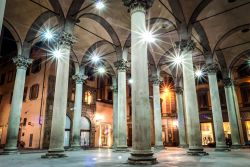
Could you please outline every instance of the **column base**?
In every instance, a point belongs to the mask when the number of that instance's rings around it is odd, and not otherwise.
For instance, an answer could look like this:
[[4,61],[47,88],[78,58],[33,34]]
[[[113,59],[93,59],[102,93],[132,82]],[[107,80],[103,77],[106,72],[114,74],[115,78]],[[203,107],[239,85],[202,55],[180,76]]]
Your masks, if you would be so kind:
[[156,145],[155,147],[154,145],[154,150],[158,150],[158,151],[167,149],[162,145]]
[[129,150],[127,146],[116,146],[118,147],[114,148],[114,151],[117,152],[129,152]]
[[67,150],[70,151],[78,151],[82,149],[80,145],[73,145]]
[[3,152],[0,153],[0,155],[8,155],[19,154],[19,149],[18,151],[17,147],[8,147],[10,148],[7,147],[5,148],[4,148]]
[[242,145],[238,144],[234,144],[236,145],[233,145],[229,148],[234,149],[241,149],[242,147]]
[[221,152],[230,151],[232,150],[227,146],[226,145],[222,146],[224,145],[220,146],[216,146],[215,151]]
[[181,144],[177,147],[180,148],[187,148],[190,147],[186,144]]
[[206,152],[205,152],[203,148],[189,148],[187,152],[188,155],[195,156],[203,156],[210,155]]
[[153,152],[151,151],[134,151],[130,154],[132,155],[128,158],[128,163],[134,165],[151,165],[156,164],[158,163],[156,158],[154,157],[153,156]]
[[67,157],[67,156],[64,151],[64,149],[55,149],[51,150],[48,150],[48,154],[47,152],[46,154],[41,156],[41,158],[53,159],[54,158],[63,158]]

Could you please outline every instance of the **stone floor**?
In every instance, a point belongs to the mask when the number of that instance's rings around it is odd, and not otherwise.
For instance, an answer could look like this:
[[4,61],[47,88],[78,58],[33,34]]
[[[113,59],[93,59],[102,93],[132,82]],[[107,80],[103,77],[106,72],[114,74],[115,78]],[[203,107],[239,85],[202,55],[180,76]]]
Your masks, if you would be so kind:
[[[98,150],[76,151],[66,152],[68,156],[67,158],[57,159],[42,159],[40,158],[43,153],[35,153],[15,155],[0,155],[0,167],[124,167],[131,166],[126,163],[129,153],[115,153],[111,150],[105,149],[100,149]],[[161,151],[155,154],[158,159],[159,163],[153,167],[250,167],[250,149],[234,150],[230,152],[214,152],[210,149],[206,150],[211,155],[201,157],[197,156],[189,156],[185,154],[185,150],[177,148],[168,148],[167,150]]]

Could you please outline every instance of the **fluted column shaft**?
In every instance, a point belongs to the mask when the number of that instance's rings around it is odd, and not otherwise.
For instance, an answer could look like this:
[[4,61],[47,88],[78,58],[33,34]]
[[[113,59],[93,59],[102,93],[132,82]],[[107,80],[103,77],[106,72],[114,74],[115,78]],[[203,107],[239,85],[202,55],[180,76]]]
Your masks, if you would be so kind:
[[128,63],[124,60],[120,60],[116,62],[115,65],[117,67],[118,75],[118,126],[117,133],[118,137],[116,151],[125,151],[127,148],[127,107],[126,86],[126,70],[127,66],[126,63]]
[[5,12],[6,0],[1,0],[0,3],[0,35],[1,37],[1,33],[3,24],[4,12]]
[[206,153],[203,150],[201,138],[201,134],[199,116],[197,97],[195,83],[194,72],[192,56],[192,52],[195,46],[192,40],[183,40],[178,43],[178,44],[182,52],[182,56],[184,57],[184,62],[182,67],[183,69],[183,76],[184,92],[184,96],[186,111],[186,120],[187,130],[189,145],[189,149],[187,153],[191,155],[202,155]]
[[12,97],[11,108],[8,125],[7,138],[6,144],[4,148],[4,153],[8,154],[11,153],[17,152],[17,148],[18,134],[20,122],[21,113],[22,109],[23,97],[25,83],[26,73],[27,68],[32,62],[32,60],[24,57],[19,56],[13,59],[13,60],[16,65],[16,75],[15,80],[13,93]]
[[152,6],[153,0],[142,1],[134,0],[123,0],[125,6],[130,7],[131,19],[131,76],[133,81],[132,86],[132,151],[131,155],[128,159],[130,164],[145,163],[151,164],[156,163],[156,158],[153,157],[153,153],[151,149],[150,113],[149,91],[148,74],[147,43],[142,40],[143,33],[147,32],[146,31],[146,10]]
[[155,78],[153,81],[153,98],[154,114],[154,119],[155,135],[155,147],[158,148],[163,148],[162,133],[162,125],[161,112],[160,95],[160,89],[159,84],[160,86],[160,82],[159,78]]
[[118,91],[117,82],[117,78],[113,76],[112,79],[112,83],[113,99],[113,144],[112,148],[115,149],[116,149],[117,145],[118,137]]
[[77,74],[73,76],[73,78],[75,81],[76,86],[75,87],[75,95],[74,112],[73,123],[72,136],[72,140],[71,147],[74,149],[79,149],[80,147],[80,138],[81,122],[82,106],[83,88],[83,83],[86,78],[87,80],[87,77],[82,74]]
[[183,88],[179,87],[177,87],[175,88],[176,96],[176,100],[177,112],[178,124],[179,140],[179,146],[181,147],[185,147],[187,146],[186,133],[184,112],[183,105]]
[[224,86],[226,98],[227,108],[229,120],[231,132],[232,145],[237,147],[240,146],[240,136],[238,123],[237,118],[235,106],[234,101],[232,87],[233,84],[231,79],[230,78],[226,78],[225,80],[224,78]]
[[228,149],[225,142],[225,137],[224,133],[223,120],[221,107],[219,93],[216,74],[217,70],[217,66],[214,64],[208,64],[207,67],[208,76],[209,82],[210,94],[212,106],[212,111],[214,130],[215,132],[216,148],[215,150],[220,151],[228,150]]
[[59,42],[59,48],[62,54],[61,58],[57,58],[57,68],[56,79],[55,90],[53,108],[52,121],[51,128],[50,143],[48,153],[44,156],[47,157],[52,157],[54,158],[61,157],[65,156],[64,151],[64,138],[66,119],[67,104],[68,90],[69,68],[70,49],[74,41],[74,38],[72,34],[67,32],[64,32],[61,37],[60,41]]

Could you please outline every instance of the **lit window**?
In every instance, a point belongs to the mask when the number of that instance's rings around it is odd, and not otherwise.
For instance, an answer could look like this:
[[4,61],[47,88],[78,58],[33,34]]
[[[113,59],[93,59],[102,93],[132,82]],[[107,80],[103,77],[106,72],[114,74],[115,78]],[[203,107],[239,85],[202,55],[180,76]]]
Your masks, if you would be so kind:
[[39,84],[37,84],[33,85],[30,89],[30,94],[29,97],[30,95],[30,100],[34,100],[37,99],[39,92]]
[[85,103],[90,104],[92,104],[93,98],[92,97],[92,93],[90,91],[86,91],[88,92],[85,92],[85,98],[84,99]]

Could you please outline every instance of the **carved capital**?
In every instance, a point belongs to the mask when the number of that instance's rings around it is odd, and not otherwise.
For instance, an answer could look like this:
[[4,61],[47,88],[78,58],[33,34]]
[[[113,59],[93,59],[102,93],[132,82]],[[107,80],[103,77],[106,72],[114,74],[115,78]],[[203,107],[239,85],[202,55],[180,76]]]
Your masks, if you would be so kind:
[[232,79],[230,78],[225,78],[224,80],[223,78],[224,87],[226,87],[227,88],[232,86],[233,84]]
[[120,60],[116,62],[115,61],[114,65],[117,69],[119,71],[126,71],[128,66],[127,63],[128,62],[124,60]]
[[214,64],[207,64],[205,68],[205,72],[207,72],[209,74],[216,74],[218,70],[219,70],[218,65],[213,63]]
[[63,32],[59,40],[59,44],[62,45],[70,47],[76,42],[76,38],[71,34],[69,33]]
[[117,85],[112,85],[114,86],[110,86],[110,89],[115,93],[119,92],[118,91],[118,89]]
[[158,85],[162,83],[162,79],[161,78],[157,76],[153,76],[151,79],[151,80],[153,83],[153,85]]
[[78,84],[82,84],[88,77],[82,74],[76,74],[72,76],[73,80],[76,80],[74,81]]
[[176,42],[176,46],[179,48],[180,48],[181,51],[193,51],[195,48],[195,44],[193,40],[186,40],[182,39],[181,41]]
[[154,2],[154,0],[123,0],[124,6],[128,7],[130,10],[140,7],[138,8],[144,8],[146,10],[152,7],[152,6]]
[[32,65],[32,61],[34,60],[21,56],[16,56],[18,57],[15,57],[12,59],[14,63],[15,63],[17,68],[20,69],[27,69],[27,68],[31,63]]
[[182,95],[183,93],[183,88],[181,87],[175,87],[175,90],[176,94]]

